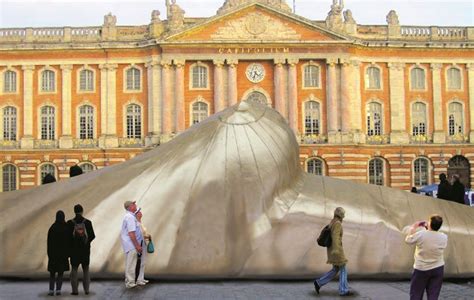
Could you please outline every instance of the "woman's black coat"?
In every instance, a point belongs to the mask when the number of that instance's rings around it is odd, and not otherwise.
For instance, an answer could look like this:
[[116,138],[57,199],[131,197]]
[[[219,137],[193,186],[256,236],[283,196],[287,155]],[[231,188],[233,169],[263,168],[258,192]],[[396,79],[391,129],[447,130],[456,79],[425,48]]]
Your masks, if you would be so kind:
[[47,244],[48,264],[48,272],[63,272],[69,270],[69,263],[68,258],[70,254],[70,233],[68,227],[66,223],[61,223],[55,222],[50,228],[48,232]]

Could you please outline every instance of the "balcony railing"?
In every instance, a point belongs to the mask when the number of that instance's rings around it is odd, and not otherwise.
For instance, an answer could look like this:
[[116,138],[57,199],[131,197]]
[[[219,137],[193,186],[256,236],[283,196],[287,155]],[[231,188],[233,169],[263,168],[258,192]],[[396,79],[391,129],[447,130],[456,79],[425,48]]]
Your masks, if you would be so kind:
[[469,137],[461,133],[459,133],[457,134],[448,136],[447,138],[447,142],[449,143],[453,143],[457,144],[466,143],[469,141]]
[[35,140],[34,143],[34,148],[41,149],[51,149],[58,148],[59,146],[59,142],[56,140]]
[[96,139],[74,139],[73,142],[73,147],[76,148],[94,148],[98,147],[98,140]]
[[12,149],[16,149],[20,148],[20,144],[19,141],[1,140],[0,141],[0,149],[5,150]]
[[136,138],[120,138],[119,141],[119,147],[128,148],[137,148],[145,146],[144,139]]
[[432,143],[432,137],[428,135],[427,135],[417,134],[419,135],[414,135],[410,136],[410,143],[415,144],[425,144]]
[[305,135],[301,135],[300,138],[300,143],[303,144],[323,144],[327,142],[327,137],[323,135],[312,134],[309,134]]
[[373,135],[371,136],[367,136],[366,139],[366,143],[369,144],[388,144],[390,141],[390,137],[387,135]]

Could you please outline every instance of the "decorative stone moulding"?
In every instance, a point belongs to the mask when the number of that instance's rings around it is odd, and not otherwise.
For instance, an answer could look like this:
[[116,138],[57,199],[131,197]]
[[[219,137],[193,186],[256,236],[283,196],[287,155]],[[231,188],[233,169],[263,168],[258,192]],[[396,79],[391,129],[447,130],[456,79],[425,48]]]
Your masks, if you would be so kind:
[[367,136],[366,139],[366,143],[369,144],[388,144],[390,141],[390,137],[387,135],[373,135],[371,136]]

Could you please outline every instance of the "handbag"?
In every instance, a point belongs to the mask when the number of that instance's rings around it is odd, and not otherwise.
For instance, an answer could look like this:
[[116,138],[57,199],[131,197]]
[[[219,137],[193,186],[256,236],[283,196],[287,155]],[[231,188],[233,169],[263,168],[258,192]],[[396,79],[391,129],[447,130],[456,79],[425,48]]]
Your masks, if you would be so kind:
[[154,253],[154,246],[152,241],[150,237],[150,240],[147,246],[147,253]]
[[330,247],[332,243],[331,230],[331,229],[330,225],[326,225],[322,230],[318,238],[317,239],[317,244],[322,247]]

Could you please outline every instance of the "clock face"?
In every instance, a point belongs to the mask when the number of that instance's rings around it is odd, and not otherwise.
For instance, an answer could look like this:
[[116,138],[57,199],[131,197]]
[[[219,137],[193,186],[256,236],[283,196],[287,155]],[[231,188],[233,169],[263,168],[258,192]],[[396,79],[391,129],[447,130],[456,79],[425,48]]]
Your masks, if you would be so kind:
[[265,71],[264,67],[260,64],[256,63],[253,63],[248,66],[246,70],[246,75],[249,81],[256,83],[260,82],[264,79],[265,75]]

